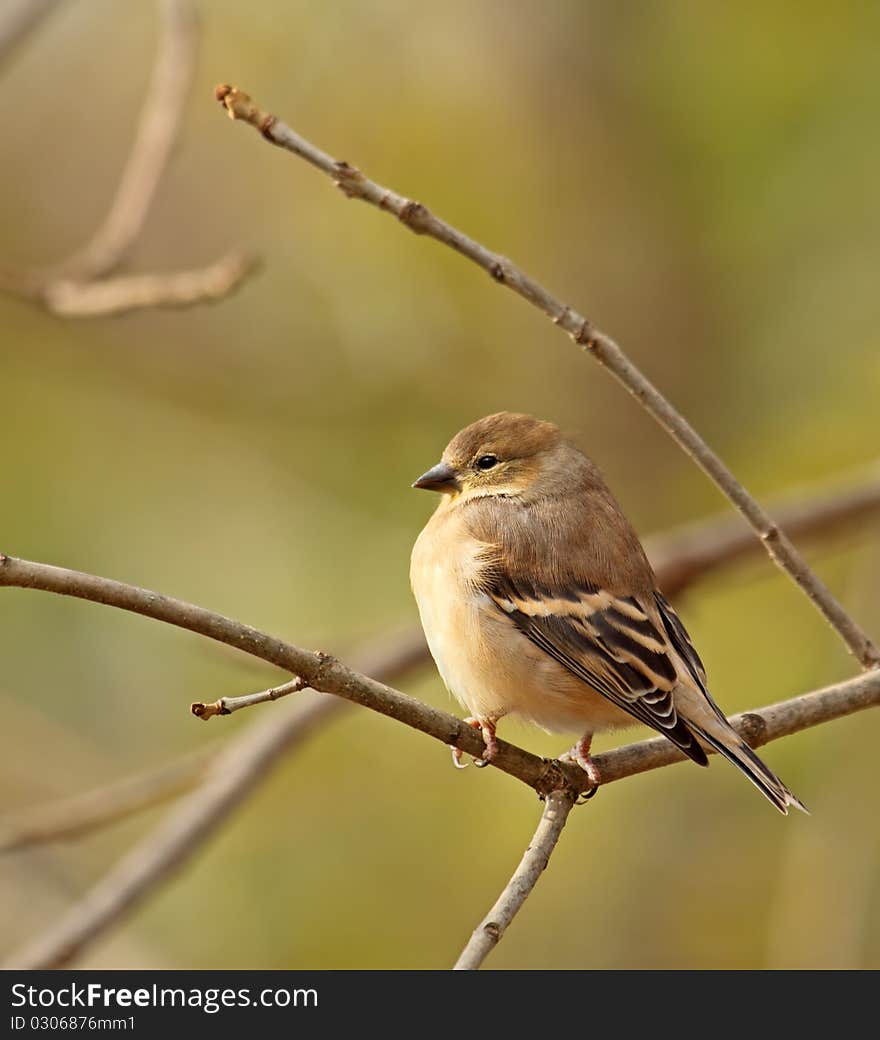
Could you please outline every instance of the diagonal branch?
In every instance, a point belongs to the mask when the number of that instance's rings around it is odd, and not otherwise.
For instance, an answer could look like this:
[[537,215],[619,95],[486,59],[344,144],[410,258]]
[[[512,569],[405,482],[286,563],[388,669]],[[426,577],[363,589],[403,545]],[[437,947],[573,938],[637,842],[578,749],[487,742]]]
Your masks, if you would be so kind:
[[569,814],[575,803],[563,792],[557,791],[548,796],[535,834],[510,880],[495,903],[473,933],[467,945],[454,966],[454,970],[476,970],[498,943],[516,914],[521,908],[548,864],[550,856],[559,840]]
[[[418,701],[356,671],[326,653],[308,651],[204,608],[147,590],[89,574],[18,559],[0,554],[0,585],[37,589],[97,602],[147,616],[219,641],[292,673],[313,689],[336,695],[393,718],[478,758],[484,747],[481,736],[461,720]],[[542,794],[563,786],[579,793],[588,787],[585,775],[577,766],[550,762],[506,742],[499,740],[499,752],[491,765],[519,779]]]
[[0,854],[39,844],[76,838],[128,816],[176,797],[201,782],[205,775],[210,761],[218,752],[214,745],[187,754],[159,766],[88,791],[33,807],[28,806],[0,818]]
[[[196,717],[206,721],[215,716],[228,715],[247,707],[278,700],[291,694],[300,692],[305,688],[305,684],[298,676],[286,683],[258,692],[235,697],[221,697],[217,701],[209,703],[201,702],[193,702],[190,706],[191,713]],[[428,655],[424,652],[420,656],[423,661]]]
[[[722,566],[732,565],[757,552],[759,545],[752,533],[737,517],[721,516],[695,522],[646,539],[645,546],[661,587],[667,595],[674,596],[708,573]],[[779,525],[792,536],[807,538],[832,533],[850,524],[880,515],[880,472],[875,465],[828,489],[810,490],[788,495],[774,504],[773,511]]]
[[33,32],[45,16],[51,13],[60,4],[60,0],[5,0],[0,12],[0,64]]
[[247,94],[226,84],[216,87],[215,95],[231,117],[251,124],[267,141],[290,151],[328,175],[347,197],[360,199],[396,216],[410,231],[426,235],[464,255],[504,285],[538,308],[570,335],[572,339],[611,373],[704,471],[752,526],[772,559],[795,581],[839,634],[853,654],[865,668],[880,665],[880,651],[813,572],[788,537],[738,481],[716,453],[712,451],[696,431],[625,355],[616,342],[568,305],[563,303],[506,257],[493,252],[429,211],[425,206],[376,183],[344,161],[337,161],[302,137],[275,116],[260,109]]
[[[11,955],[4,966],[25,969],[60,967],[110,928],[192,856],[267,775],[285,753],[291,751],[348,706],[341,698],[312,694],[290,705],[290,710],[265,715],[217,753],[200,786],[180,802],[59,920],[20,950]],[[421,657],[422,641],[403,640],[390,647],[381,647],[364,657],[362,667],[390,681],[403,676]]]

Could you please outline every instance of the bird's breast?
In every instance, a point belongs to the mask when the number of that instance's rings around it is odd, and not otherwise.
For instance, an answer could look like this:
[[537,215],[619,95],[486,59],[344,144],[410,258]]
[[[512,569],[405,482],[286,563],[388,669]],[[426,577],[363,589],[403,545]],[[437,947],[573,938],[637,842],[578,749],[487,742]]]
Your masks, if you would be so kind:
[[429,648],[446,687],[474,716],[493,717],[516,714],[550,730],[582,730],[620,724],[622,713],[533,644],[482,590],[482,580],[494,557],[494,547],[471,536],[448,515],[435,514],[417,540],[411,557],[411,582]]
[[412,553],[410,574],[412,587],[429,647],[442,677],[449,690],[474,713],[486,657],[486,612],[492,603],[479,587],[492,548],[468,535],[454,519],[441,514],[434,515],[417,540]]

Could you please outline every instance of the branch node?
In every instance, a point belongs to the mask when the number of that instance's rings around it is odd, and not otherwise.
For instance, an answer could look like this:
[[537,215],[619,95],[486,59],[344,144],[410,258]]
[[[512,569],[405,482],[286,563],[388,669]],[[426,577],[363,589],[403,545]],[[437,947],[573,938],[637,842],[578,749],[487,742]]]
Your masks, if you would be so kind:
[[360,170],[343,160],[339,160],[334,163],[334,185],[341,190],[347,198],[359,197],[363,194],[362,185],[365,179]]
[[263,137],[271,142],[273,139],[271,131],[277,121],[277,117],[271,114],[266,114],[264,118],[260,121],[258,128]]
[[417,234],[424,234],[424,221],[428,214],[427,208],[419,202],[414,200],[407,200],[402,207],[398,215],[398,219],[413,232]]
[[766,742],[767,725],[765,720],[760,714],[752,712],[746,712],[741,715],[740,720],[739,731],[746,743],[753,747],[759,746]]
[[564,305],[559,314],[552,318],[553,324],[560,325],[565,322],[571,312],[569,305]]
[[777,524],[773,523],[760,532],[760,539],[766,544],[774,541],[778,541],[780,537],[780,530]]
[[315,650],[314,655],[318,662],[316,669],[310,679],[306,680],[301,677],[297,676],[295,681],[298,683],[303,683],[303,688],[310,686],[314,688],[319,688],[324,672],[333,666],[338,663],[336,658],[329,653],[321,650]]
[[[588,351],[594,351],[597,345],[596,331],[593,325],[588,319],[584,319],[577,331],[571,334],[574,341]],[[565,312],[560,317],[561,322]]]
[[496,260],[490,264],[489,271],[492,278],[499,283],[504,284],[506,280],[506,273],[503,264],[499,261]]
[[548,795],[555,791],[571,789],[571,785],[560,762],[556,759],[543,759],[545,768],[535,781],[533,786],[540,799],[544,801]]

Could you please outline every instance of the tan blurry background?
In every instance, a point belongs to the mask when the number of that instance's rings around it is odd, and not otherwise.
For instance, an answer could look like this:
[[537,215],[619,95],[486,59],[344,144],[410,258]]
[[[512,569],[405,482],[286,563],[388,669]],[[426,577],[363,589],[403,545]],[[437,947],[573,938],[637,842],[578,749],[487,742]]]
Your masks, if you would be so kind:
[[[73,323],[0,298],[2,551],[139,583],[216,609],[307,646],[345,651],[416,619],[407,581],[409,547],[435,502],[408,487],[461,425],[501,407],[557,420],[598,460],[643,535],[723,509],[718,493],[622,391],[545,319],[456,256],[335,193],[325,178],[222,117],[211,94],[215,82],[236,82],[318,144],[416,199],[514,259],[612,333],[760,496],[831,477],[878,456],[880,184],[880,7],[872,4],[646,2],[242,3],[202,2],[202,47],[183,137],[131,266],[139,271],[198,266],[236,243],[256,248],[266,265],[237,295],[215,306]],[[446,751],[421,735],[366,711],[352,711],[280,767],[188,868],[77,963],[98,967],[447,967],[502,886],[531,833],[539,810],[533,793],[493,770],[454,772]],[[548,873],[490,962],[492,967],[880,967],[880,822],[876,750],[880,721],[874,711],[774,744],[765,755],[815,813],[783,821],[728,767],[677,767],[615,785],[574,813]],[[182,632],[92,605],[9,589],[0,594],[0,809],[82,790],[243,730],[251,712],[203,725],[188,716],[189,701],[248,692],[276,681],[277,672]],[[0,217],[3,261],[34,264],[58,259],[86,239],[104,212],[127,152],[153,56],[154,4],[69,0],[3,68]],[[853,663],[804,597],[761,560],[703,582],[678,604],[727,711],[756,706],[853,674]],[[159,817],[158,809],[76,844],[22,852],[0,860],[0,914],[7,948],[49,923]],[[880,634],[877,525],[809,553],[820,573],[874,635]],[[507,723],[501,733],[542,753],[559,753],[566,741]],[[456,711],[431,668],[404,687],[433,704]]]

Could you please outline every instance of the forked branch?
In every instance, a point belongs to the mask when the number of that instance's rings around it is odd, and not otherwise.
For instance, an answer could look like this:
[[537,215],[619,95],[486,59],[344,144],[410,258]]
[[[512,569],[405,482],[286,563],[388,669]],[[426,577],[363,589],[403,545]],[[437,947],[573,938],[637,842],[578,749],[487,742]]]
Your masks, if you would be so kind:
[[[193,0],[159,0],[159,38],[153,71],[132,144],[119,184],[106,216],[85,245],[64,261],[45,269],[0,268],[0,291],[32,302],[63,318],[103,317],[146,308],[183,307],[219,299],[231,294],[256,266],[253,258],[236,249],[205,267],[190,270],[109,277],[123,264],[140,238],[179,133],[194,73],[198,29]],[[0,53],[4,46],[4,34],[11,42],[55,4],[43,1],[19,5],[19,15],[0,15]]]
[[[0,815],[0,853],[28,845],[79,837],[180,793],[200,783],[209,759],[206,753],[189,754],[133,776],[124,777],[95,790]],[[714,517],[649,538],[646,543],[661,587],[670,595],[677,595],[717,570],[759,551],[759,544],[735,517]],[[786,529],[804,537],[825,536],[880,514],[880,481],[871,470],[854,473],[831,488],[812,489],[780,499],[774,510]],[[197,702],[190,707],[194,715],[205,720],[288,695],[302,687],[297,679],[276,688],[207,703]],[[420,629],[415,628],[389,638],[369,659],[381,662],[402,657],[413,668],[428,662],[429,655]],[[361,669],[377,678],[379,672],[370,667]]]
[[[477,758],[483,751],[482,737],[463,721],[406,695],[351,668],[326,653],[308,651],[206,609],[144,589],[80,572],[0,555],[0,585],[36,589],[84,599],[134,612],[219,641],[294,674],[302,685],[341,697],[390,717]],[[880,669],[767,708],[733,717],[732,722],[754,746],[880,703]],[[498,753],[491,765],[531,786],[541,797],[560,789],[576,797],[590,789],[585,773],[576,766],[542,758],[500,739]],[[682,759],[681,753],[662,737],[594,757],[605,783]],[[417,643],[413,652],[419,655],[424,652]]]

